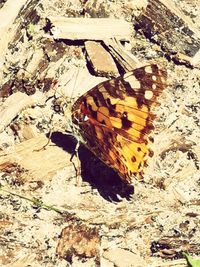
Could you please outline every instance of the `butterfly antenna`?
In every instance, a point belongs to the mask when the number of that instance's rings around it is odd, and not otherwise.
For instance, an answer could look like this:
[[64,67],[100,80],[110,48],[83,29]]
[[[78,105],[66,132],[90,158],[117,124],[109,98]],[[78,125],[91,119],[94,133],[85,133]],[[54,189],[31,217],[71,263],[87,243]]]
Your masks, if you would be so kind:
[[[81,169],[81,164],[78,153],[78,150],[80,146],[80,142],[81,141],[77,140],[77,143],[75,148],[74,151],[71,156],[70,161],[72,163],[75,170],[76,176],[76,183],[77,185],[81,185],[82,184]],[[78,161],[78,162],[76,165],[73,160],[73,159],[75,155]]]

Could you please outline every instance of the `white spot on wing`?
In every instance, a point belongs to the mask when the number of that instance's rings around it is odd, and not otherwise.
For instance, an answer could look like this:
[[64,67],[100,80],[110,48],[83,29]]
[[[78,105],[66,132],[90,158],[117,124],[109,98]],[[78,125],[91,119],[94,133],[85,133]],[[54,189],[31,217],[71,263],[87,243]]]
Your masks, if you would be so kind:
[[145,68],[145,72],[148,73],[152,73],[152,67],[150,66],[146,66]]
[[89,120],[89,117],[86,115],[85,114],[83,121],[85,122]]
[[156,90],[154,89],[156,89],[156,84],[152,84],[152,89]]
[[154,81],[158,80],[157,79],[157,78],[154,74],[152,77],[153,82]]
[[144,98],[148,100],[152,99],[153,95],[153,92],[149,90],[146,90],[145,93],[144,97],[146,97]]

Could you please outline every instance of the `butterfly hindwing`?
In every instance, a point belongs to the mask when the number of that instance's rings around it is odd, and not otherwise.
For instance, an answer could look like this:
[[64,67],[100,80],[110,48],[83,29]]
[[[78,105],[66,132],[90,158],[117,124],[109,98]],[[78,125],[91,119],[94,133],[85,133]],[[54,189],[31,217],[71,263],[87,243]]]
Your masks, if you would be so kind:
[[152,139],[149,135],[153,129],[153,120],[155,116],[152,110],[154,106],[158,105],[157,99],[166,85],[166,71],[160,70],[156,64],[147,66],[136,69],[117,78],[109,80],[99,84],[80,97],[73,106],[72,111],[72,121],[76,126],[76,130],[87,147],[100,159],[109,166],[116,170],[121,177],[127,182],[131,182],[131,176],[135,176],[142,175],[147,158],[153,154],[150,148],[150,143]]

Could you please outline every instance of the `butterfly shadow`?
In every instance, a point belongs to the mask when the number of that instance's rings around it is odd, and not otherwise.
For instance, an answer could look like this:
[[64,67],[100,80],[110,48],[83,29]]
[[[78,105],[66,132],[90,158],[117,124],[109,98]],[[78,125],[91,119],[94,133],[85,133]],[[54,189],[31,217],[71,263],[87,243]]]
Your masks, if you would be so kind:
[[[132,195],[134,194],[134,186],[124,183],[116,172],[112,169],[107,166],[103,163],[91,152],[84,146],[81,144],[78,150],[78,154],[81,166],[81,175],[84,182],[88,182],[92,187],[97,189],[100,195],[105,199],[109,201],[113,201],[118,202],[123,198],[130,200]],[[54,132],[51,136],[51,141],[64,150],[73,155],[75,151],[75,149],[77,142],[73,136],[61,133],[62,132]]]

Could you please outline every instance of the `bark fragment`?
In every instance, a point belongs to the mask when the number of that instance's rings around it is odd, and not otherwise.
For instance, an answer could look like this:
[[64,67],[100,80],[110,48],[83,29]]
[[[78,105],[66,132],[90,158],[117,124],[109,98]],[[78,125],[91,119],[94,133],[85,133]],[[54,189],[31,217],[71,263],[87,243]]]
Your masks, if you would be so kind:
[[171,57],[181,62],[198,65],[199,61],[195,57],[199,51],[200,45],[200,31],[196,29],[196,28],[192,21],[187,17],[175,6],[174,2],[170,0],[166,1],[162,0],[150,0],[146,8],[142,14],[136,19],[136,29],[140,28],[146,36],[154,41],[160,45]]

